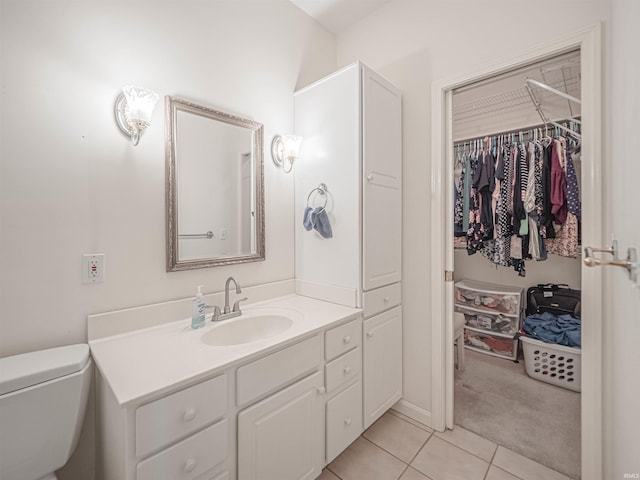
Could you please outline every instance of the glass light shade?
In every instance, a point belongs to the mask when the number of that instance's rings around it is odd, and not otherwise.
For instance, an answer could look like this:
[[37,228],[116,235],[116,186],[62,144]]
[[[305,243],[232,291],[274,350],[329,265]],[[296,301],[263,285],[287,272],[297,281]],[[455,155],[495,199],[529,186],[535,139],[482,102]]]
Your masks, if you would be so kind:
[[282,135],[282,140],[284,149],[283,156],[291,161],[298,158],[301,146],[303,139],[301,136],[293,135]]
[[132,121],[139,122],[143,122],[148,125],[150,124],[152,114],[159,97],[157,93],[148,89],[142,87],[131,85],[127,85],[123,87],[123,92],[125,96],[129,111],[129,117]]

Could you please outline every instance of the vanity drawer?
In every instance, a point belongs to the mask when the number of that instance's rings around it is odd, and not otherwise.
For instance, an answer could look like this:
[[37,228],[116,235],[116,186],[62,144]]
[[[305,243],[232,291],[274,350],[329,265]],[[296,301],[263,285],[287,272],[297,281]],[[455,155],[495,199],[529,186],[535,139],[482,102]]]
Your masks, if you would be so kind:
[[227,410],[227,376],[224,374],[142,406],[136,410],[136,452],[138,457],[142,457],[152,452],[164,447],[177,440],[225,415]]
[[396,283],[383,287],[363,293],[363,314],[364,318],[367,318],[398,305],[401,303],[401,283]]
[[356,348],[328,363],[325,368],[325,379],[327,392],[330,392],[337,387],[346,382],[356,377],[361,371],[361,367],[362,353],[360,348]]
[[333,398],[328,401],[326,407],[326,460],[328,464],[362,433],[362,383],[358,381]]
[[147,459],[137,463],[137,480],[189,480],[194,479],[225,460],[228,454],[228,421],[225,419]]
[[325,338],[325,355],[327,360],[330,360],[360,345],[361,343],[361,321],[359,318],[327,331]]
[[320,335],[315,336],[241,367],[237,370],[237,404],[241,406],[317,368],[322,362],[322,344]]

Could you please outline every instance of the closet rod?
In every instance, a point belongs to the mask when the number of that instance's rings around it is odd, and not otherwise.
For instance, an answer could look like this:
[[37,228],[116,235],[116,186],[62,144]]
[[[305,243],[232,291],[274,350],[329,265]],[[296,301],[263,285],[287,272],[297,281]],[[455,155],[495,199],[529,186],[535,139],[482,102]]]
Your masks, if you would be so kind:
[[528,135],[532,131],[541,129],[545,134],[551,128],[548,124],[553,124],[553,125],[569,132],[581,138],[580,135],[574,132],[566,127],[562,126],[559,122],[569,123],[574,121],[574,119],[567,119],[556,122],[547,121],[549,122],[547,124],[543,123],[531,126],[494,133],[479,135],[470,138],[453,141],[454,146],[471,143],[478,140],[482,140],[487,137],[497,137],[505,135],[518,134],[522,133]]
[[532,84],[544,89],[550,92],[560,96],[576,103],[581,104],[581,100],[577,98],[559,90],[539,81],[527,77],[526,81],[528,84]]

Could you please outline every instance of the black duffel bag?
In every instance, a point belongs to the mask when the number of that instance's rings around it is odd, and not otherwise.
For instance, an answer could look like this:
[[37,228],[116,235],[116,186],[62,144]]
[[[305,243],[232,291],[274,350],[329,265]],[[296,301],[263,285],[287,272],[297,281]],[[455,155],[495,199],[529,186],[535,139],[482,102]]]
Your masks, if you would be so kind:
[[536,313],[550,312],[556,315],[569,314],[577,318],[581,317],[581,290],[570,289],[566,284],[538,284],[527,289],[527,304],[526,313],[529,315]]

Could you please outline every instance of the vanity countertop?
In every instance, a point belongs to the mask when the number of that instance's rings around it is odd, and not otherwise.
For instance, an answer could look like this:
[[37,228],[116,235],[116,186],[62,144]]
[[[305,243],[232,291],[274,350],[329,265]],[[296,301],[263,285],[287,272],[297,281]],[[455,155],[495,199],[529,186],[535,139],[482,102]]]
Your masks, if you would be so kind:
[[101,373],[108,383],[118,403],[123,407],[138,403],[209,377],[226,369],[283,347],[331,325],[357,317],[362,310],[330,303],[298,295],[289,295],[242,307],[244,312],[273,310],[278,309],[293,310],[298,318],[289,329],[273,337],[244,344],[225,346],[211,346],[202,342],[201,337],[226,322],[231,322],[235,319],[214,323],[208,321],[205,327],[195,330],[190,327],[190,318],[89,341],[92,356]]

